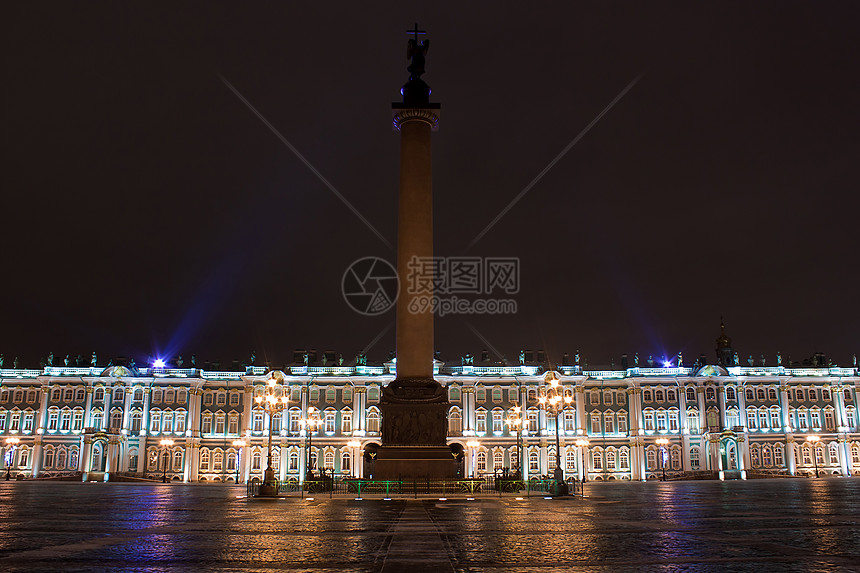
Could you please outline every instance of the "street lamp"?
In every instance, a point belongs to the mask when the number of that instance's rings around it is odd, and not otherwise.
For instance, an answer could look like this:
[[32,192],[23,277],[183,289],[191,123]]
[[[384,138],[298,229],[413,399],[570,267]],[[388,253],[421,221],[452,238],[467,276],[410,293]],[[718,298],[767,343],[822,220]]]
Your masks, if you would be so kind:
[[312,445],[312,434],[314,430],[322,424],[319,415],[319,411],[312,406],[309,406],[307,410],[307,416],[299,421],[305,431],[306,451],[306,460],[305,469],[306,479],[312,469],[310,466],[310,453]]
[[807,436],[806,441],[809,442],[812,447],[812,455],[814,463],[815,471],[816,478],[820,477],[819,473],[819,469],[817,461],[817,447],[821,437],[815,434]]
[[269,417],[269,434],[267,448],[267,468],[264,473],[264,479],[259,491],[259,496],[278,496],[278,487],[275,479],[271,461],[271,455],[273,431],[273,416],[279,414],[287,407],[289,400],[288,392],[282,384],[283,376],[280,372],[272,371],[264,389],[263,395],[256,396],[255,400],[258,408],[262,409]]
[[666,457],[666,447],[669,443],[669,439],[662,437],[655,440],[655,441],[660,447],[659,451],[660,453],[660,458],[662,473],[662,481],[666,481],[665,465]]
[[589,440],[583,437],[581,437],[576,440],[576,444],[580,449],[581,455],[581,459],[582,483],[585,484],[587,477],[587,468],[586,464],[587,460],[587,449],[589,445]]
[[11,448],[11,450],[6,452],[6,460],[5,460],[7,467],[5,478],[6,481],[9,481],[11,477],[11,464],[14,459],[14,452],[20,440],[19,438],[14,436],[6,439],[5,443],[6,443],[7,448]]
[[520,406],[514,406],[506,419],[509,429],[515,429],[517,434],[517,448],[518,472],[524,481],[526,478],[524,472],[523,458],[522,435],[523,420]]
[[236,468],[236,474],[235,483],[239,484],[240,474],[240,470],[241,456],[242,448],[248,444],[243,440],[239,439],[233,441],[232,444],[237,449]]
[[479,442],[475,440],[471,440],[466,443],[467,447],[471,448],[471,462],[472,476],[470,477],[477,478],[476,458],[476,454],[477,450],[480,446]]
[[166,471],[169,458],[169,449],[174,445],[174,441],[171,439],[163,439],[159,442],[162,448],[162,462],[163,470],[162,483],[166,483]]
[[559,490],[563,481],[564,475],[561,465],[560,440],[559,423],[560,416],[564,409],[572,403],[573,398],[569,395],[565,395],[564,389],[559,382],[559,374],[554,371],[548,371],[544,377],[545,385],[543,386],[539,402],[542,408],[548,413],[552,415],[555,419],[556,465],[554,472],[554,479]]

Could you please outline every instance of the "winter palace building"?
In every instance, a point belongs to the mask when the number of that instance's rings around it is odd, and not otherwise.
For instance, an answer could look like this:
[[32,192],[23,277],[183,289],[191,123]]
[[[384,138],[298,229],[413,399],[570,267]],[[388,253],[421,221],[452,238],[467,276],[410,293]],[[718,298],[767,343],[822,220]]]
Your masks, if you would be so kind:
[[[718,477],[722,479],[790,475],[860,475],[860,431],[857,406],[860,376],[857,369],[828,366],[740,366],[730,356],[719,365],[591,370],[575,365],[555,368],[568,403],[557,418],[545,412],[538,398],[545,392],[547,365],[527,360],[512,366],[463,360],[452,366],[437,362],[436,379],[449,390],[448,437],[453,452],[465,452],[460,470],[471,477],[518,467],[521,454],[528,476],[550,474],[556,463],[556,430],[566,476],[594,480],[641,480],[658,478],[664,468],[670,478]],[[281,479],[302,479],[306,465],[333,472],[334,476],[372,477],[372,453],[379,444],[383,420],[378,405],[382,388],[394,379],[396,363],[350,366],[339,365],[328,352],[322,361],[312,359],[275,372],[290,399],[282,413],[270,421],[255,401],[273,375],[267,368],[249,367],[240,372],[118,366],[103,368],[46,367],[40,370],[0,369],[0,441],[4,473],[12,478],[61,477],[104,480],[135,476],[189,482],[229,482],[262,479],[270,431],[274,466]],[[508,422],[521,406],[522,431]],[[306,420],[315,418],[320,424],[307,436]]]

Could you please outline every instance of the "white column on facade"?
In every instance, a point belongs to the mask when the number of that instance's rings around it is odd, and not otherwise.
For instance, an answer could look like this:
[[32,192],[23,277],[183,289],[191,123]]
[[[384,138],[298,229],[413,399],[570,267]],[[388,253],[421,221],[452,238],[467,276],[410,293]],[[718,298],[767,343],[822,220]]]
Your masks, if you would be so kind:
[[746,436],[738,436],[736,439],[737,447],[741,450],[737,456],[738,468],[740,470],[742,479],[746,479],[746,469],[751,467],[749,445],[749,441]]
[[743,427],[746,432],[748,429],[746,421],[746,411],[745,384],[737,386],[737,397],[739,414],[739,418],[738,422],[739,426]]
[[[585,416],[585,390],[582,385],[582,381],[579,381],[575,388],[575,409],[577,435],[586,435]],[[632,406],[629,407],[630,412],[629,416],[632,424],[632,419],[633,415],[632,410]]]
[[463,386],[461,390],[461,396],[463,407],[463,435],[468,436],[474,435],[476,421],[475,406],[475,398],[474,387],[470,386]]
[[[144,398],[141,425],[141,430],[140,435],[145,436],[148,434],[149,422],[150,401],[152,388],[148,386],[144,388]],[[189,407],[188,421],[187,419],[187,426],[192,423],[191,412]]]
[[79,467],[83,475],[82,477],[83,481],[87,481],[92,468],[92,447],[93,445],[91,436],[82,436],[82,441],[80,450]]
[[682,471],[691,471],[691,466],[690,451],[691,447],[689,422],[687,418],[686,385],[687,380],[679,381],[678,391],[679,393],[679,407],[681,442],[681,450]]
[[[254,390],[252,385],[246,385],[243,400],[243,410],[241,428],[241,432],[250,447],[250,437],[253,418],[252,412],[254,399],[253,392]],[[195,423],[196,427],[199,428],[199,423]],[[195,415],[199,418],[199,412]]]
[[718,406],[720,414],[720,418],[721,430],[731,429],[727,427],[726,401],[725,392],[725,386],[721,383],[717,386]]
[[39,476],[42,464],[42,444],[43,436],[39,435],[34,436],[32,455],[31,470],[31,476],[35,478]]
[[786,446],[785,451],[787,468],[790,475],[796,475],[796,457],[795,440],[792,434],[786,434]]
[[354,387],[353,392],[352,406],[353,414],[353,423],[354,435],[359,436],[364,435],[365,427],[364,423],[365,417],[362,413],[364,409],[362,406],[362,396],[364,396],[363,387],[360,392],[358,387]]
[[36,426],[37,430],[37,434],[41,434],[45,431],[47,423],[48,408],[48,404],[50,389],[49,385],[43,385],[40,390],[41,390],[40,403],[38,415],[38,422]]
[[[274,441],[277,441],[279,446],[279,481],[285,481],[287,476],[287,471],[289,456],[288,444],[286,438],[281,438],[279,441],[276,436]],[[283,426],[283,418],[282,420],[282,428]],[[282,413],[278,415],[282,415]]]
[[104,481],[109,481],[110,474],[117,471],[117,465],[119,444],[119,440],[117,436],[111,435],[109,438],[107,445],[103,453],[105,456],[105,466]]
[[102,419],[100,427],[101,430],[106,431],[109,429],[109,422],[110,410],[112,402],[112,388],[106,386],[104,389],[104,393]]
[[93,401],[93,394],[94,388],[88,385],[86,388],[86,398],[84,416],[84,420],[83,424],[84,428],[88,427],[91,422],[91,417]]
[[697,399],[699,408],[700,424],[701,432],[706,433],[710,431],[707,421],[707,416],[705,398],[705,389],[701,386],[696,386]]
[[780,403],[783,422],[783,431],[788,432],[793,432],[795,429],[790,427],[790,413],[789,411],[790,407],[788,395],[788,386],[786,382],[781,383],[779,388],[780,396]]
[[130,419],[130,412],[134,390],[129,384],[125,389],[124,402],[123,407],[124,411],[123,416],[123,422],[122,427],[127,433],[130,429],[131,424]]
[[195,466],[194,445],[194,440],[191,438],[186,438],[185,442],[185,446],[183,470],[183,482],[188,483],[196,480],[193,475]]
[[851,462],[849,441],[846,436],[849,425],[845,408],[843,388],[841,385],[831,386],[831,395],[835,411],[835,420],[837,435],[837,449],[841,476],[851,476]]

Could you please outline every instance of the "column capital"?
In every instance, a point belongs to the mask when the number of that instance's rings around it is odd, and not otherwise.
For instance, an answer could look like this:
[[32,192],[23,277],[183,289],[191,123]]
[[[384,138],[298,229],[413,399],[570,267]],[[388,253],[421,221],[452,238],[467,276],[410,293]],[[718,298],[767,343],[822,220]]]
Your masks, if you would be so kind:
[[394,129],[398,131],[402,128],[403,124],[415,121],[425,123],[430,126],[433,131],[438,130],[440,113],[438,108],[418,107],[408,107],[404,108],[394,108],[392,119]]

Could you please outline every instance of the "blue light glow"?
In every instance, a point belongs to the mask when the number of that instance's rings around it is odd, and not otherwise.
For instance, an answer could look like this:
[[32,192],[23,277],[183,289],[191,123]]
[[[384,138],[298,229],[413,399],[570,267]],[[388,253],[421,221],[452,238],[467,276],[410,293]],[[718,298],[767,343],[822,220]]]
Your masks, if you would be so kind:
[[156,359],[153,363],[153,367],[156,368],[164,368],[165,366],[165,361],[162,359]]

